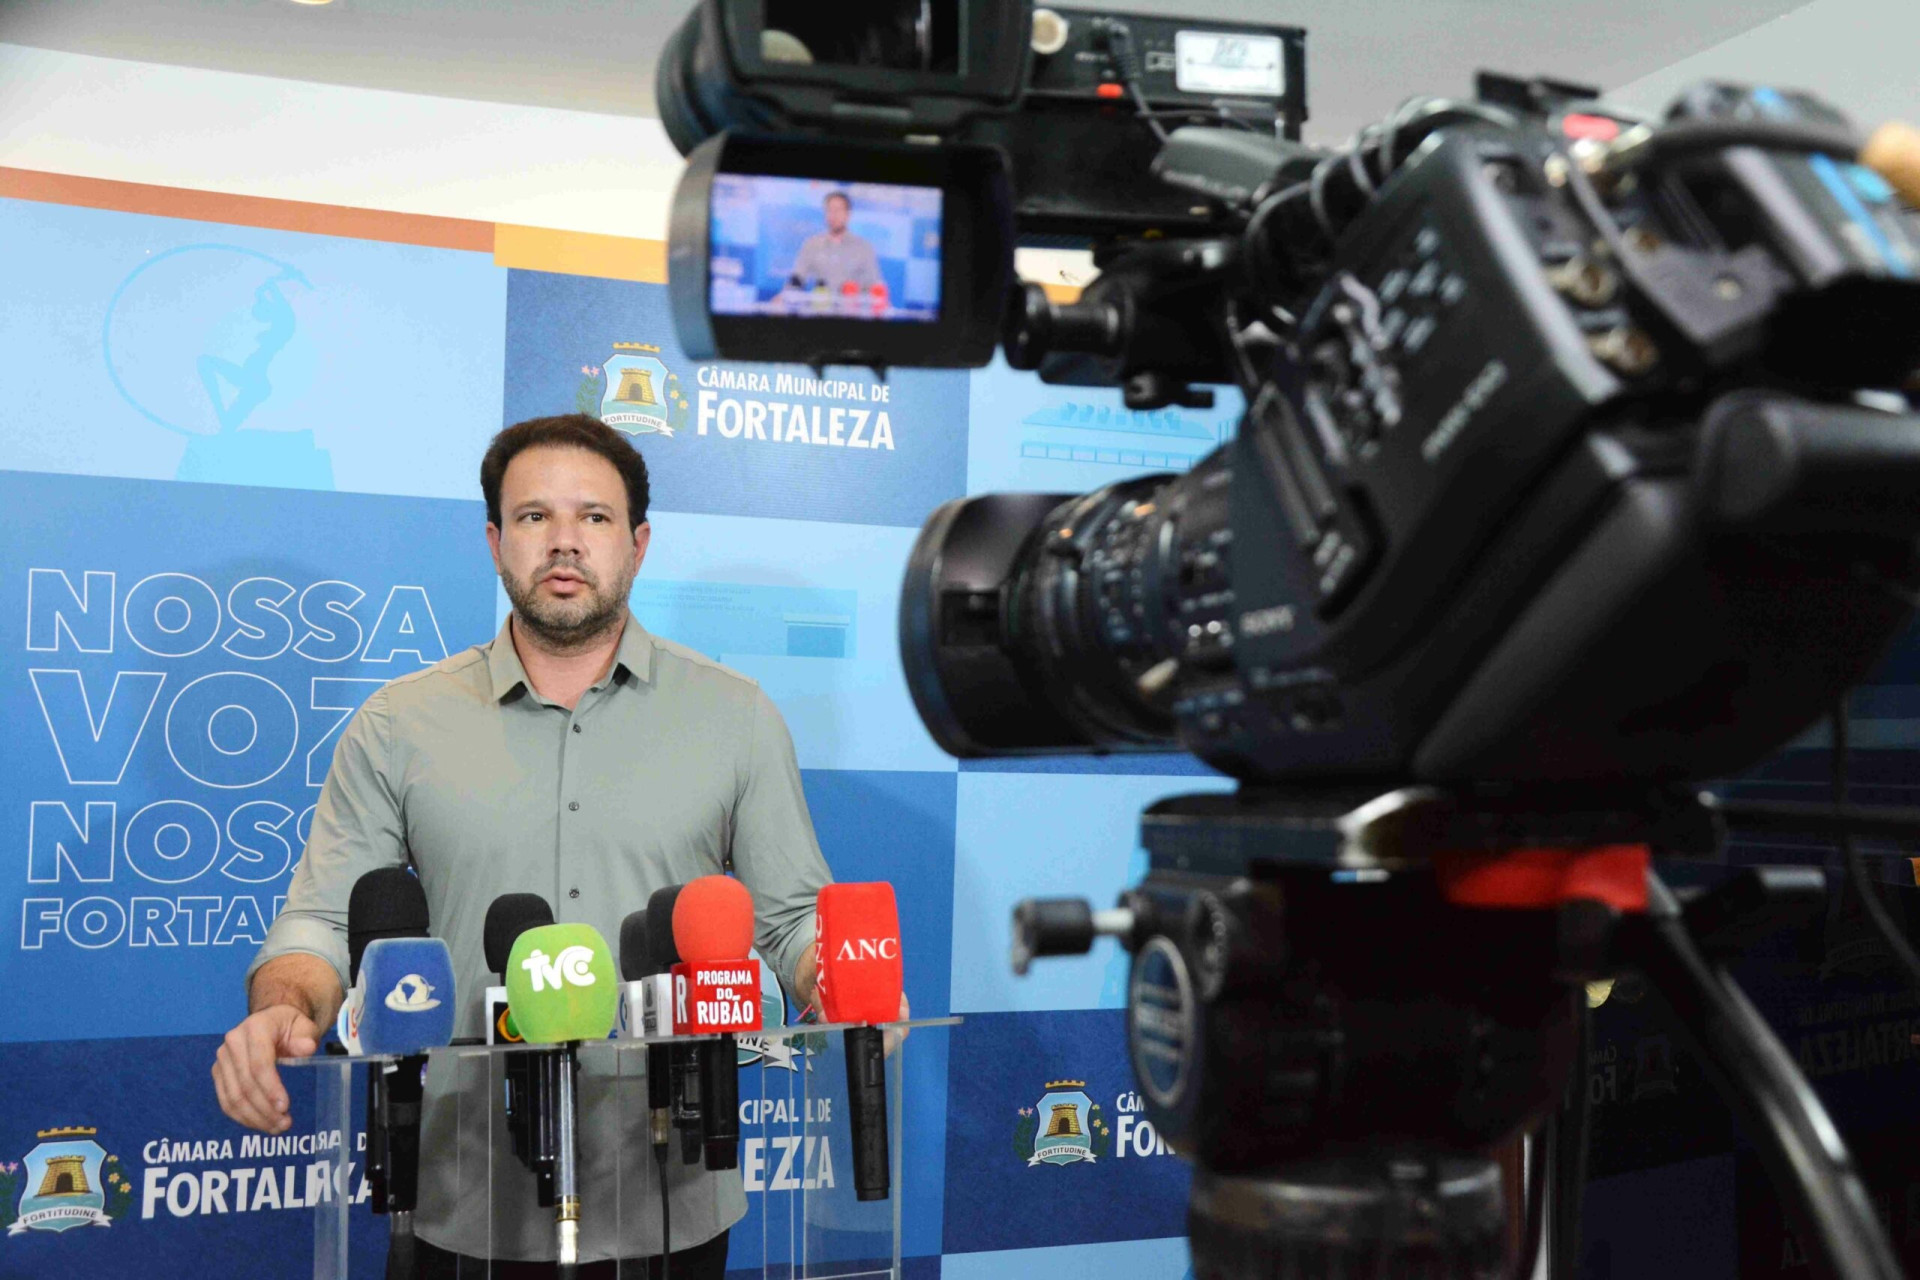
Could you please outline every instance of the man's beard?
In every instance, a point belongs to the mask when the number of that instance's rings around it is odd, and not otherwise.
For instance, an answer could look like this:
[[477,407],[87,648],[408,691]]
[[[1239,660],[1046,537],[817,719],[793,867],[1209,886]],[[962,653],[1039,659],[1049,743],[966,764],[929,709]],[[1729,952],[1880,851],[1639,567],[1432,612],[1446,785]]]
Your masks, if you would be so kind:
[[[629,570],[616,575],[615,590],[603,591],[599,578],[584,566],[570,561],[547,562],[524,581],[517,579],[502,565],[501,582],[522,625],[547,648],[560,652],[584,649],[618,625],[625,615],[634,574]],[[561,567],[578,576],[587,590],[571,599],[542,598],[537,587],[543,576]]]

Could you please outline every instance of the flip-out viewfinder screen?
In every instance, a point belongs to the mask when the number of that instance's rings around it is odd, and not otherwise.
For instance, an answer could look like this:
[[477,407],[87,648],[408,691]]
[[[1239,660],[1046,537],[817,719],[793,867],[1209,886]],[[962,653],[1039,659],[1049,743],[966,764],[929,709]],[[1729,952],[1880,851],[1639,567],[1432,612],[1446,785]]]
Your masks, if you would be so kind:
[[721,172],[713,178],[710,227],[710,309],[714,315],[934,322],[940,315],[942,191],[935,187]]

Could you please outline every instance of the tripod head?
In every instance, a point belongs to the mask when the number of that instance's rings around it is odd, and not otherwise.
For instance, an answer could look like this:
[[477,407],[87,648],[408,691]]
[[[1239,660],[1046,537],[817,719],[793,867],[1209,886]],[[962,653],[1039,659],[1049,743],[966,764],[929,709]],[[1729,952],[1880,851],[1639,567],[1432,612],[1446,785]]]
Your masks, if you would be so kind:
[[1070,902],[1025,902],[1015,910],[1016,966],[1037,956],[1084,952],[1098,935],[1114,936],[1133,954],[1128,995],[1129,1053],[1149,1117],[1169,1145],[1197,1166],[1189,1216],[1196,1276],[1208,1280],[1264,1273],[1276,1256],[1358,1277],[1439,1276],[1477,1280],[1515,1275],[1495,1149],[1541,1127],[1562,1099],[1578,1056],[1586,982],[1635,969],[1649,978],[1762,1153],[1821,1275],[1894,1278],[1901,1273],[1831,1122],[1777,1040],[1720,966],[1772,930],[1806,923],[1824,908],[1825,875],[1805,867],[1753,868],[1682,904],[1653,870],[1654,858],[1712,858],[1724,843],[1725,816],[1708,798],[1676,790],[1464,792],[1421,788],[1380,795],[1260,791],[1175,797],[1148,809],[1142,827],[1150,873],[1109,912]]

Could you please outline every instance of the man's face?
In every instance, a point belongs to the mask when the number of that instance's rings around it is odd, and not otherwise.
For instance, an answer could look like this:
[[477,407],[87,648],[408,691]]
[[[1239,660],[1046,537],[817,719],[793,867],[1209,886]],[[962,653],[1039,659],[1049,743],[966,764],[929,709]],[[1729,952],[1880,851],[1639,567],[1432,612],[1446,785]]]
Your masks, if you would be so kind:
[[594,641],[623,618],[630,590],[651,536],[648,524],[629,530],[625,485],[613,464],[588,450],[561,446],[535,446],[516,454],[503,475],[500,498],[501,527],[489,523],[487,533],[496,569],[521,624],[556,648],[578,647]]
[[849,203],[843,198],[837,195],[828,197],[825,203],[825,217],[827,227],[830,233],[838,235],[846,229],[850,208]]

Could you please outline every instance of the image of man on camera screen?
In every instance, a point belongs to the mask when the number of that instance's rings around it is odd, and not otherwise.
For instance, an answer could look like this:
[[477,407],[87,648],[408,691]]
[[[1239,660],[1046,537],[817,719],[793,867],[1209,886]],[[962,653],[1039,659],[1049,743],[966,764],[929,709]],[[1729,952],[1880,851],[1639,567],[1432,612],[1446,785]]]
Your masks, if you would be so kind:
[[794,289],[811,290],[824,286],[832,295],[845,292],[848,284],[863,292],[882,282],[878,257],[872,242],[847,228],[852,209],[851,197],[844,191],[835,190],[828,193],[823,202],[825,229],[807,238],[800,247],[789,276],[789,283]]

